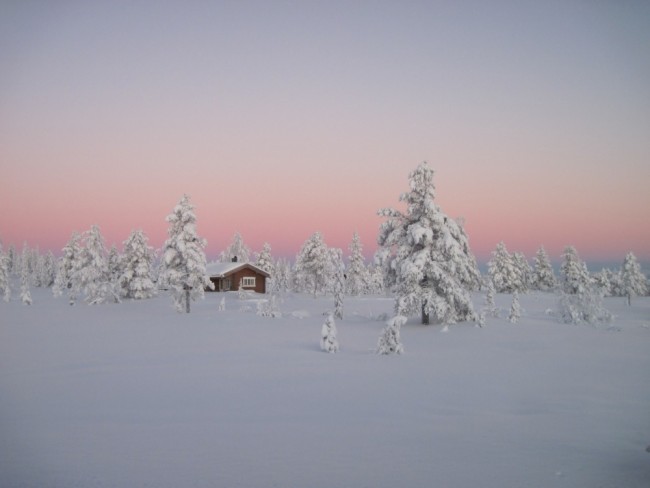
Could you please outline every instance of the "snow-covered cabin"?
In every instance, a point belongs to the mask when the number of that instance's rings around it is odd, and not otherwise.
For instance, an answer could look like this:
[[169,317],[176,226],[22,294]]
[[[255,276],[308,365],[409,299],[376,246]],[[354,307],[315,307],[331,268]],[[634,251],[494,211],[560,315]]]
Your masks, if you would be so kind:
[[243,289],[257,292],[258,293],[266,293],[266,279],[270,277],[270,274],[258,267],[250,263],[234,262],[209,263],[206,268],[207,273],[210,279],[215,285],[214,291],[233,291],[238,290],[241,283]]

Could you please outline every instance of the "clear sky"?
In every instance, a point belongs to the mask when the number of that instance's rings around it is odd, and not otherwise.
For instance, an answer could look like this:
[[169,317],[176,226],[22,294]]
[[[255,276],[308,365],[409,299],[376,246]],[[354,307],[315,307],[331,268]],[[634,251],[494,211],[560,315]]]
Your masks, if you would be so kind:
[[200,234],[208,239],[208,256],[216,256],[239,230],[248,246],[258,251],[267,240],[276,255],[293,257],[311,233],[321,231],[328,245],[347,248],[356,229],[369,256],[375,249],[380,207],[399,206],[398,195],[408,188],[407,174],[426,159],[436,171],[437,202],[448,215],[465,217],[471,247],[480,260],[487,259],[499,240],[531,257],[542,243],[556,260],[565,244],[574,244],[583,258],[619,261],[631,249],[640,259],[650,260],[650,1],[322,1],[149,1],[45,2],[0,1],[0,238],[5,246],[28,244],[59,252],[72,233],[98,223],[108,242],[121,245],[132,229],[143,228],[156,248],[162,244],[168,227],[164,219],[185,192],[196,206]]

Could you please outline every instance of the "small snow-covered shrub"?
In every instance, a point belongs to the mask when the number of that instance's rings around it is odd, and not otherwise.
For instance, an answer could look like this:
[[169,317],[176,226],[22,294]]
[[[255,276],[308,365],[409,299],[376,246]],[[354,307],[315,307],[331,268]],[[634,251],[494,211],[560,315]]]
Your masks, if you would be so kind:
[[322,350],[331,353],[335,353],[339,350],[339,346],[338,341],[336,336],[337,332],[334,319],[332,314],[328,314],[327,318],[321,329],[321,337],[320,346]]
[[585,323],[593,325],[610,323],[613,319],[612,314],[603,306],[601,294],[595,288],[591,287],[578,294],[570,294],[560,290],[558,301],[558,317],[561,322],[572,324],[576,324]]
[[276,318],[281,317],[282,315],[278,308],[276,299],[275,295],[271,295],[269,300],[260,301],[257,305],[257,316]]
[[226,307],[226,303],[225,296],[223,296],[222,299],[221,299],[218,307],[218,311],[225,311]]
[[405,352],[400,340],[400,328],[407,320],[406,316],[397,315],[387,322],[387,326],[383,329],[382,334],[378,341],[377,354],[387,355],[390,354],[400,354]]
[[518,297],[518,293],[516,291],[513,293],[513,297],[508,320],[512,323],[517,323],[521,315],[521,309]]

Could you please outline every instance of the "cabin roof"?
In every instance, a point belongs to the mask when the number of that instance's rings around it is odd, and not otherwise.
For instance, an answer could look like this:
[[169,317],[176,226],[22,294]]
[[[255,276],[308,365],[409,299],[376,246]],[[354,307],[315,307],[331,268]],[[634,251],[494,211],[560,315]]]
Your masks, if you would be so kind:
[[217,263],[211,263],[206,266],[207,273],[210,277],[221,278],[229,275],[243,268],[248,268],[266,277],[270,277],[270,274],[262,269],[250,263],[234,262],[219,262]]

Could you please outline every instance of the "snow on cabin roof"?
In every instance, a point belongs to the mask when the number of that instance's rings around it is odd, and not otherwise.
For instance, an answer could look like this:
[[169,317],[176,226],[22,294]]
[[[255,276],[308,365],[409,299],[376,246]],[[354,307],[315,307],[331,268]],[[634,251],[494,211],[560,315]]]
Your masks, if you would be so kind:
[[208,264],[206,267],[207,274],[211,277],[222,277],[231,274],[241,268],[247,267],[252,269],[258,273],[268,277],[269,273],[258,267],[250,263],[236,262],[218,262]]

